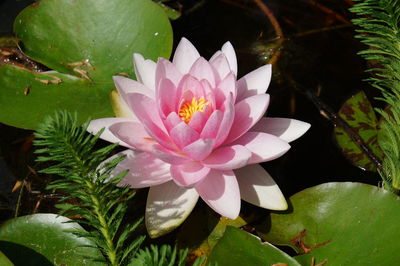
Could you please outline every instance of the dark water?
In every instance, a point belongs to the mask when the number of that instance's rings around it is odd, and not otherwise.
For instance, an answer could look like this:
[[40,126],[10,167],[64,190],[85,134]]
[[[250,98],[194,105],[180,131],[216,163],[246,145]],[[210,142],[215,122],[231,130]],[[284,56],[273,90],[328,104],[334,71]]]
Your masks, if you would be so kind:
[[[335,15],[323,12],[320,8],[311,5],[309,1],[292,0],[284,1],[264,1],[273,12],[279,21],[287,40],[283,43],[281,59],[273,68],[274,77],[268,91],[271,95],[271,103],[268,110],[268,116],[296,118],[310,123],[312,127],[304,136],[292,143],[292,147],[287,154],[276,160],[263,164],[288,196],[307,187],[326,182],[339,181],[354,181],[377,184],[379,180],[376,174],[364,171],[354,166],[346,160],[338,149],[333,134],[333,124],[320,115],[319,111],[303,93],[294,87],[293,80],[301,87],[316,92],[318,87],[321,86],[320,99],[337,111],[345,100],[356,91],[362,89],[373,90],[361,79],[365,78],[364,70],[367,64],[355,53],[363,48],[354,37],[354,28],[349,24],[337,19]],[[267,45],[273,42],[276,35],[268,19],[252,1],[205,1],[203,5],[173,23],[176,41],[184,36],[191,40],[204,56],[209,56],[228,40],[232,42],[238,54],[239,77],[265,63],[255,52],[254,48],[261,43]],[[348,11],[349,3],[337,1],[319,1],[347,20],[352,17]],[[322,32],[309,33],[318,30]],[[339,28],[330,30],[326,28]]]
[[[354,37],[354,28],[345,21],[352,17],[347,10],[350,4],[346,1],[320,1],[324,6],[329,8],[333,13],[313,4],[313,1],[292,0],[280,1],[265,1],[274,13],[283,29],[285,40],[280,47],[282,54],[278,62],[273,68],[274,77],[268,91],[271,95],[271,101],[267,116],[294,118],[308,122],[313,126],[305,135],[293,143],[290,151],[279,159],[263,164],[274,178],[286,196],[311,186],[327,182],[340,181],[354,181],[375,184],[379,182],[378,176],[374,173],[364,171],[354,166],[345,159],[337,147],[333,135],[333,124],[322,116],[319,111],[304,93],[305,89],[314,92],[320,87],[319,98],[337,111],[345,99],[358,90],[366,89],[368,93],[375,94],[363,81],[366,63],[356,55],[357,51],[363,48]],[[274,43],[276,35],[267,17],[252,1],[219,1],[215,0],[203,1],[173,1],[173,5],[182,7],[183,14],[181,18],[172,22],[176,43],[183,36],[189,39],[199,50],[203,56],[210,57],[226,41],[231,41],[237,51],[239,70],[239,77],[266,63],[265,55],[259,51],[267,51]],[[6,186],[13,183],[13,177],[21,179],[29,174],[26,164],[33,166],[30,149],[25,150],[26,138],[32,133],[0,124],[0,169],[2,190],[7,190]],[[20,8],[30,2],[26,1],[0,0],[1,33],[11,32],[11,20]],[[4,210],[1,215],[8,216],[12,211]],[[10,202],[16,202],[14,197]]]

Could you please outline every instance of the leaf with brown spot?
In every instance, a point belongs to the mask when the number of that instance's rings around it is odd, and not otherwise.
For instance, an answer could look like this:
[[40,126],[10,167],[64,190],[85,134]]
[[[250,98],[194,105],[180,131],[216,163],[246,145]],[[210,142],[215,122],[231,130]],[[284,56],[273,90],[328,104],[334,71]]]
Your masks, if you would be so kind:
[[286,212],[272,212],[263,223],[256,226],[257,234],[274,245],[283,245],[292,247],[299,255],[294,257],[301,265],[310,265],[313,259],[314,264],[326,262],[330,265],[397,265],[400,258],[399,248],[400,244],[394,240],[400,238],[400,230],[398,230],[398,221],[400,217],[400,198],[393,194],[380,188],[365,184],[349,182],[332,182],[308,188],[288,198],[289,208]]
[[[383,156],[382,152],[380,149],[377,142],[378,130],[378,121],[372,106],[364,92],[360,91],[347,100],[342,106],[339,111],[338,114],[353,130],[362,140],[373,154],[380,160]],[[367,154],[359,146],[343,128],[336,126],[335,129],[335,135],[337,143],[345,157],[355,165],[363,169],[371,171],[376,171],[376,166]]]

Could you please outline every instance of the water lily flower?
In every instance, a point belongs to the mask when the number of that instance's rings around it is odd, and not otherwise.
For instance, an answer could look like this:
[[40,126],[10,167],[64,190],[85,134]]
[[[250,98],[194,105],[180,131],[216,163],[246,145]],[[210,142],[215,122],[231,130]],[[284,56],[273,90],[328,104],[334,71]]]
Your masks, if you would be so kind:
[[241,199],[266,209],[283,210],[287,208],[286,200],[275,182],[259,163],[272,160],[284,154],[291,147],[288,143],[304,134],[310,126],[308,123],[292,119],[262,117],[267,109],[270,98],[266,93],[271,77],[271,65],[264,65],[237,80],[237,64],[236,55],[231,43],[227,42],[207,61],[186,38],[182,38],[171,61],[159,57],[157,63],[145,59],[139,54],[134,54],[134,64],[137,81],[115,75],[114,80],[118,93],[114,95],[114,107],[119,117],[98,119],[91,121],[88,130],[94,134],[105,128],[101,138],[111,142],[118,142],[129,149],[115,156],[126,155],[115,171],[130,170],[120,185],[129,185],[134,188],[150,187],[147,200],[145,217],[147,229],[151,237],[157,237],[171,231],[182,223],[190,213],[200,197],[216,212],[223,216],[234,219],[239,215]]

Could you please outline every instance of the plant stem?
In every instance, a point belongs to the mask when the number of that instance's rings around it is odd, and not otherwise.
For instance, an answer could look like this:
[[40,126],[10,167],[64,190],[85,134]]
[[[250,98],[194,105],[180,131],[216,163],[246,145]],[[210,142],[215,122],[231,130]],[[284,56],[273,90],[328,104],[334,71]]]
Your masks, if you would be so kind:
[[[276,42],[278,47],[282,45],[285,40],[285,38],[281,27],[278,21],[273,13],[268,7],[262,0],[253,0],[257,5],[263,12],[267,17],[275,30],[276,36],[277,41]],[[271,58],[268,63],[273,64],[275,64],[278,60],[282,53],[281,49],[278,49]]]
[[18,196],[15,212],[14,216],[15,218],[18,217],[19,213],[20,205],[21,205],[22,197],[24,190],[25,184],[25,180],[23,180],[21,184],[21,186]]

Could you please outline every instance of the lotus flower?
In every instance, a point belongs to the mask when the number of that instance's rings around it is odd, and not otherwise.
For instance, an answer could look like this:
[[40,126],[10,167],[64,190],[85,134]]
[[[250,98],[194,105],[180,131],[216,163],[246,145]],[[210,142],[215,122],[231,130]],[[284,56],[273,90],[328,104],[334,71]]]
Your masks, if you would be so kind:
[[304,134],[310,126],[308,123],[286,118],[263,118],[271,98],[266,93],[271,77],[271,65],[265,65],[246,75],[237,81],[237,64],[235,52],[231,44],[227,41],[208,61],[199,55],[198,51],[187,39],[183,38],[176,49],[172,62],[162,58],[158,59],[157,63],[145,59],[139,54],[134,54],[134,64],[137,81],[118,76],[113,77],[119,94],[114,95],[116,114],[124,117],[98,119],[91,121],[88,130],[94,134],[105,128],[101,138],[111,142],[118,142],[129,149],[115,156],[126,155],[115,171],[130,170],[120,185],[129,185],[134,188],[150,187],[147,200],[145,219],[147,228],[151,237],[157,237],[172,230],[185,220],[195,206],[199,196],[216,212],[223,216],[234,219],[238,216],[242,199],[263,208],[283,211],[288,206],[283,195],[271,177],[258,163],[272,160],[284,154],[290,147],[288,143]]

